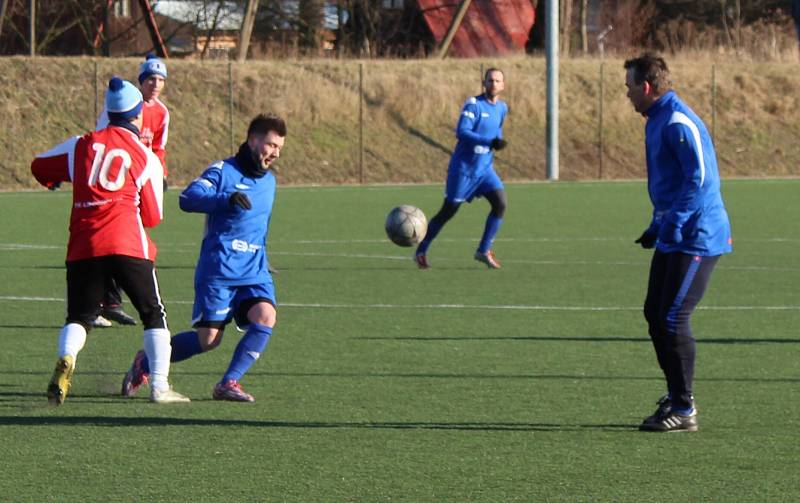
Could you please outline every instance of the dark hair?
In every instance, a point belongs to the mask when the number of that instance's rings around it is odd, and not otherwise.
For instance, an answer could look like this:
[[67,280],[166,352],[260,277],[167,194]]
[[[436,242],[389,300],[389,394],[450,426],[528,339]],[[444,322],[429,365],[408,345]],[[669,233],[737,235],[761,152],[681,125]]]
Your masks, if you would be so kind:
[[248,128],[247,134],[248,138],[252,134],[266,135],[271,131],[273,131],[283,138],[287,135],[287,128],[284,120],[276,115],[269,113],[271,114],[260,114],[251,121]]
[[483,81],[486,82],[490,73],[494,72],[498,72],[505,77],[504,73],[501,69],[494,67],[490,67],[490,68],[486,70]]
[[668,67],[664,59],[652,53],[646,53],[639,57],[626,60],[623,67],[627,70],[633,70],[633,74],[634,82],[638,85],[646,81],[652,86],[654,92],[658,94],[668,91],[672,87],[672,83]]

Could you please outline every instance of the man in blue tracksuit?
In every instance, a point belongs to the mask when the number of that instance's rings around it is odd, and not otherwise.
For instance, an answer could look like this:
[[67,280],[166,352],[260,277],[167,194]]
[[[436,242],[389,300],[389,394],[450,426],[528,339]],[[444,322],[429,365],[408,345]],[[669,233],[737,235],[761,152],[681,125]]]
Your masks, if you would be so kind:
[[486,71],[483,84],[485,91],[482,95],[469,98],[463,107],[456,128],[457,144],[450,161],[447,177],[444,202],[438,213],[431,219],[425,237],[416,250],[414,260],[420,269],[430,269],[427,253],[429,247],[443,227],[455,214],[463,202],[470,202],[475,198],[483,197],[490,203],[491,209],[487,218],[482,238],[473,258],[492,269],[499,269],[500,265],[491,248],[494,239],[501,226],[507,203],[503,184],[493,167],[494,151],[501,150],[508,144],[503,138],[502,129],[508,110],[506,103],[498,98],[505,84],[503,71],[492,67]]
[[[172,337],[172,363],[215,348],[220,344],[225,326],[232,320],[246,332],[237,345],[227,371],[213,389],[212,398],[220,400],[251,402],[255,399],[243,390],[239,381],[266,348],[276,321],[276,300],[273,283],[268,267],[266,244],[276,187],[276,181],[271,165],[279,157],[287,131],[284,120],[274,115],[258,115],[249,125],[246,142],[241,145],[236,155],[213,164],[184,190],[179,198],[182,211],[206,213],[206,228],[195,273],[195,296],[192,319],[194,329]],[[139,351],[123,382],[122,395],[131,396],[149,379],[149,364],[145,354]]]
[[733,251],[729,219],[720,193],[720,181],[713,142],[703,122],[671,89],[669,71],[664,59],[650,54],[625,61],[627,95],[636,110],[647,118],[645,134],[649,194],[654,208],[650,225],[636,241],[644,248],[656,248],[651,263],[648,288],[644,311],[659,364],[666,378],[668,394],[660,400],[658,409],[641,424],[640,429],[646,431],[697,431],[698,425],[692,390],[695,359],[695,344],[690,325],[690,316],[703,296],[715,265],[721,255]]

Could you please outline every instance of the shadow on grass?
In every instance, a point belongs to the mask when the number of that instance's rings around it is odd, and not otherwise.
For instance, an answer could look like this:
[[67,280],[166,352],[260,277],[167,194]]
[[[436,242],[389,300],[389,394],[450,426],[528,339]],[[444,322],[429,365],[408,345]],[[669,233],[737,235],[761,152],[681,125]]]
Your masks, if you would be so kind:
[[[639,338],[606,336],[596,337],[573,337],[551,336],[506,336],[494,337],[454,336],[435,337],[431,336],[412,336],[378,337],[372,336],[368,337],[352,337],[356,340],[371,340],[375,341],[384,340],[411,341],[478,341],[482,342],[489,341],[507,341],[511,340],[522,341],[553,341],[558,342],[562,341],[575,342],[651,342],[650,338],[638,337]],[[715,338],[697,339],[697,344],[800,344],[800,339],[792,338]]]
[[0,417],[0,426],[67,426],[124,427],[181,426],[284,428],[309,429],[379,429],[402,430],[438,430],[520,432],[541,431],[579,431],[594,430],[617,431],[636,431],[638,426],[629,424],[568,424],[546,423],[442,422],[339,422],[317,421],[276,421],[204,418],[150,417],[65,416],[15,416],[13,417]]
[[25,329],[48,330],[60,330],[64,325],[4,325],[0,324],[0,329]]
[[[454,380],[465,379],[488,380],[527,380],[536,381],[540,380],[637,381],[663,381],[663,376],[654,374],[650,376],[576,374],[546,374],[524,373],[509,374],[471,373],[442,373],[424,372],[410,373],[388,372],[299,372],[251,371],[246,374],[250,377],[280,378],[361,379],[431,379]],[[694,382],[774,383],[800,383],[800,377],[696,377]],[[182,371],[177,367],[173,367],[170,372],[170,376],[181,376],[188,377],[209,376],[212,380],[219,378],[219,371]],[[51,371],[9,370],[0,370],[0,375],[34,375],[42,377],[44,383],[51,374]],[[121,379],[123,372],[118,371],[81,371],[75,376],[76,380],[83,376],[111,376]],[[96,395],[97,397],[114,395]],[[4,395],[0,390],[0,398]]]

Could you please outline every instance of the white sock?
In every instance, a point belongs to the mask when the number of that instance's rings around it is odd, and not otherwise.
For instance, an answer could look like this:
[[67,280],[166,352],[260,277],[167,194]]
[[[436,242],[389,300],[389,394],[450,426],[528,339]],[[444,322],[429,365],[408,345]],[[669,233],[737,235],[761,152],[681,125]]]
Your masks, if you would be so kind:
[[147,355],[149,362],[151,381],[151,387],[160,391],[166,391],[169,387],[168,378],[170,363],[171,352],[170,333],[168,329],[146,329],[144,332],[144,349]]
[[86,341],[87,335],[86,329],[81,325],[77,323],[70,323],[63,326],[59,334],[58,349],[58,357],[61,358],[68,355],[73,357],[73,360],[76,360],[78,354],[84,346]]

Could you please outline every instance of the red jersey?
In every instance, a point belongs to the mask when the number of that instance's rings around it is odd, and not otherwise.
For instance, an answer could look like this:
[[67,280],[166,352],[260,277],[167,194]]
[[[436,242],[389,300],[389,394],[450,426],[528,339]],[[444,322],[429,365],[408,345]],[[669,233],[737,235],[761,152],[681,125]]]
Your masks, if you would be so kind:
[[156,248],[143,228],[158,225],[163,217],[163,169],[160,161],[153,152],[142,144],[133,132],[123,127],[110,126],[102,130],[86,134],[82,137],[74,137],[35,158],[31,166],[32,173],[42,185],[51,186],[55,183],[70,181],[73,185],[73,204],[71,215],[67,262],[109,255],[122,255],[151,260],[156,258]]
[[[165,147],[168,139],[169,117],[169,113],[166,105],[157,98],[150,101],[143,102],[142,113],[142,127],[140,130],[140,141],[146,146],[155,152],[164,167],[164,175],[167,176],[166,157]],[[109,122],[107,111],[105,107],[97,121],[96,129],[100,130],[108,126]]]

